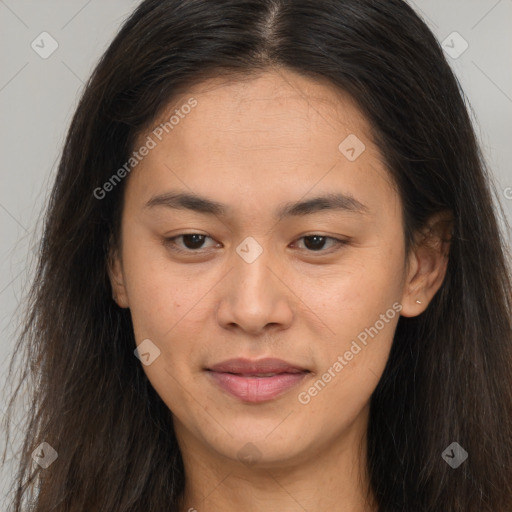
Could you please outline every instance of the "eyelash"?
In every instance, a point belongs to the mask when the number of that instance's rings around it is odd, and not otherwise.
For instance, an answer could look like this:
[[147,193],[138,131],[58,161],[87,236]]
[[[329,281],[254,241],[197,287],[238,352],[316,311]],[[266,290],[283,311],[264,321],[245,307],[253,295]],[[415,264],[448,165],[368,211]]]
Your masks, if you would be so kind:
[[[175,240],[187,236],[197,235],[214,240],[210,237],[201,233],[186,233],[172,237],[163,239],[163,245],[173,251],[179,253],[190,254],[200,254],[209,250],[200,248],[195,250],[193,249],[183,249],[176,246]],[[336,251],[349,243],[349,240],[345,240],[314,233],[313,234],[305,235],[299,238],[298,240],[315,237],[319,237],[324,239],[333,241],[334,243],[330,251],[321,249],[316,251],[306,249],[307,252],[313,254],[329,254]]]

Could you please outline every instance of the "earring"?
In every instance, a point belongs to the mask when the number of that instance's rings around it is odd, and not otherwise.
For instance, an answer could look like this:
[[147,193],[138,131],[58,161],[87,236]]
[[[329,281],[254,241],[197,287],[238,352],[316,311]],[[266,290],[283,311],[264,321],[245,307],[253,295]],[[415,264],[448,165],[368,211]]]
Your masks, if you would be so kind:
[[423,303],[419,300],[416,300],[416,303],[421,304]]

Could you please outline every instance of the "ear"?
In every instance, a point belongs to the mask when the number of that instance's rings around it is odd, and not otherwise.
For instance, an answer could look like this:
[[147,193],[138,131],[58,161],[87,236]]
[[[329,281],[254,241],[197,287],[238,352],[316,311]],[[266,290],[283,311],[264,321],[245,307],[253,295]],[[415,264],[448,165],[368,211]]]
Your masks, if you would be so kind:
[[430,302],[441,286],[444,280],[448,263],[453,227],[453,215],[449,212],[443,212],[435,215],[430,219],[425,227],[415,236],[415,241],[408,257],[407,274],[403,294],[401,315],[407,317],[414,317],[426,310]]
[[128,308],[129,306],[128,299],[126,291],[124,274],[123,270],[122,261],[120,255],[120,251],[117,245],[113,242],[111,236],[111,240],[108,253],[108,264],[107,266],[108,274],[112,289],[112,297],[119,307],[124,308]]

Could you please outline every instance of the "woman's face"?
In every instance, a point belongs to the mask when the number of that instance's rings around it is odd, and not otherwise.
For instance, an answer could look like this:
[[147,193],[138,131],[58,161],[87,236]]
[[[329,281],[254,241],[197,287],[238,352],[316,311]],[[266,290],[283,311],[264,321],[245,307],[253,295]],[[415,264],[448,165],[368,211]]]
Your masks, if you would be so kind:
[[[375,145],[370,141],[370,127],[350,99],[326,85],[286,71],[268,72],[246,82],[211,80],[189,90],[136,142],[140,160],[127,178],[122,222],[122,244],[111,275],[118,305],[130,308],[136,341],[149,380],[173,414],[176,432],[182,447],[200,447],[206,452],[231,459],[264,463],[299,462],[340,446],[339,441],[355,431],[362,436],[366,425],[369,401],[386,364],[400,312],[411,316],[421,311],[408,292],[401,203]],[[218,364],[242,357],[247,365],[234,364],[211,371]],[[258,363],[267,358],[283,360],[282,365]]]

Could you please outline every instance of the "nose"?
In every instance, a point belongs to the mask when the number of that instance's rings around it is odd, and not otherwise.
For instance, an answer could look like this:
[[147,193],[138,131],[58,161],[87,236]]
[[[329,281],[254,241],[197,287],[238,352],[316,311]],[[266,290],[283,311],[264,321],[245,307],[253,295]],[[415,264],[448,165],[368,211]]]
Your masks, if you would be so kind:
[[256,260],[249,263],[242,258],[235,254],[233,260],[234,267],[221,283],[220,300],[217,311],[217,322],[225,329],[240,329],[248,334],[258,335],[263,333],[270,328],[278,330],[285,329],[291,325],[294,315],[293,302],[293,293],[285,280],[283,270],[269,252],[265,250]]

